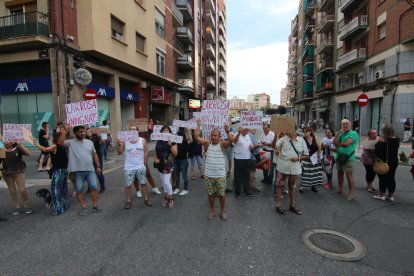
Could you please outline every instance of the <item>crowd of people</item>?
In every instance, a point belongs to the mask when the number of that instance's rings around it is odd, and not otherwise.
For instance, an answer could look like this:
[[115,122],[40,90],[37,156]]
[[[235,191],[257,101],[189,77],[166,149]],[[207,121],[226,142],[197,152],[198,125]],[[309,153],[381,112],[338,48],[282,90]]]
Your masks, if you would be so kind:
[[[215,217],[215,201],[218,197],[220,204],[220,218],[224,220],[229,219],[225,210],[225,192],[234,192],[235,199],[240,199],[244,196],[253,197],[262,191],[257,187],[256,170],[260,165],[263,172],[262,183],[273,185],[276,213],[285,214],[282,198],[284,194],[289,196],[289,211],[300,216],[302,212],[296,205],[296,188],[302,194],[309,189],[316,194],[321,186],[327,189],[333,189],[332,194],[343,195],[345,176],[348,184],[346,199],[350,201],[355,200],[354,185],[355,152],[359,136],[352,128],[351,122],[345,118],[341,123],[341,129],[335,133],[331,128],[325,129],[325,137],[319,141],[312,127],[303,126],[303,137],[299,136],[296,131],[275,133],[271,131],[268,124],[263,124],[263,134],[256,140],[256,129],[239,128],[235,131],[224,125],[224,132],[214,129],[208,139],[203,138],[198,121],[196,130],[180,129],[176,134],[182,137],[182,143],[174,143],[170,141],[156,141],[153,167],[159,172],[164,194],[163,207],[173,208],[176,204],[174,196],[185,196],[189,194],[188,171],[191,163],[191,180],[197,179],[196,167],[198,167],[199,177],[204,180],[210,209],[207,216],[209,220]],[[43,123],[38,139],[32,138],[34,144],[41,152],[39,159],[39,170],[48,170],[51,180],[50,192],[52,215],[62,215],[68,209],[68,178],[73,182],[76,197],[80,205],[79,216],[86,216],[90,211],[99,213],[104,211],[99,205],[99,193],[104,193],[106,189],[103,171],[103,161],[107,158],[105,154],[109,148],[110,131],[100,131],[82,126],[76,126],[71,129],[59,123],[53,132],[52,145],[49,145],[48,123]],[[398,152],[400,141],[395,135],[394,128],[389,125],[383,125],[381,137],[376,129],[370,129],[360,159],[365,167],[367,191],[372,193],[376,191],[372,183],[377,175],[379,180],[379,192],[372,197],[376,199],[394,201],[396,186],[395,175],[398,165]],[[132,209],[132,185],[134,185],[138,197],[144,197],[144,204],[149,207],[153,205],[150,198],[147,182],[151,185],[151,192],[161,194],[151,174],[147,139],[140,137],[130,140],[117,140],[117,155],[124,155],[124,176],[125,198],[124,209]],[[2,173],[7,184],[14,207],[13,215],[32,213],[25,185],[25,171],[26,167],[23,157],[31,154],[23,144],[7,142],[5,146],[6,155],[2,162]],[[91,195],[92,209],[88,208],[84,193]],[[233,190],[226,185],[233,169]],[[161,128],[161,133],[172,133],[171,128],[166,125]],[[337,171],[337,183],[332,179],[335,166]],[[137,126],[130,126],[128,131],[138,131]],[[21,194],[22,204],[19,203],[17,190]],[[153,122],[150,121],[148,128],[153,128]],[[182,178],[184,187],[179,189]],[[323,184],[323,172],[327,180]],[[86,182],[88,190],[83,189]]]

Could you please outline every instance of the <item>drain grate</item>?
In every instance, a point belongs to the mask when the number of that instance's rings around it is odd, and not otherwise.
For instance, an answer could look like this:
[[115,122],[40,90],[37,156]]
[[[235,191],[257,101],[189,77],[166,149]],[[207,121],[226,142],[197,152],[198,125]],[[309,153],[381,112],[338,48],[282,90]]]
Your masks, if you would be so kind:
[[344,261],[354,261],[359,260],[365,257],[366,253],[365,247],[358,241],[351,237],[347,235],[337,231],[326,229],[311,229],[313,230],[308,230],[303,233],[302,238],[303,241],[306,246],[313,251],[318,254],[332,259]]

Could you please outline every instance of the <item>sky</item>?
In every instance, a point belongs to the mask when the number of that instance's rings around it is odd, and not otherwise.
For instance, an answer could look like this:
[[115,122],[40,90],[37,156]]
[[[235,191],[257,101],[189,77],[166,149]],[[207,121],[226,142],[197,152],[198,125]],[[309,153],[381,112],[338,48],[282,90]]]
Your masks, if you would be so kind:
[[299,0],[227,0],[227,70],[227,98],[230,99],[236,96],[245,100],[249,94],[266,93],[270,95],[272,104],[280,104],[280,91],[286,84],[287,79],[288,43],[291,27],[291,21],[295,16],[298,10]]

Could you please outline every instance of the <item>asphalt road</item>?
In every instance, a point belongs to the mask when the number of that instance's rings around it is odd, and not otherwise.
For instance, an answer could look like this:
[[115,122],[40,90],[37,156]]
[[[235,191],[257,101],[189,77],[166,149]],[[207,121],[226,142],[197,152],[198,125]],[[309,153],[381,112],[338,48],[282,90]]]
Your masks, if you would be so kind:
[[[395,203],[376,201],[364,188],[363,167],[357,162],[356,170],[357,188],[355,201],[349,202],[344,197],[332,195],[329,191],[321,189],[319,193],[307,192],[298,195],[297,204],[303,211],[302,217],[291,213],[281,216],[275,212],[270,186],[261,185],[262,192],[254,198],[234,199],[232,194],[227,194],[227,212],[230,218],[226,222],[217,217],[211,221],[207,220],[208,206],[203,180],[190,181],[189,195],[176,198],[176,207],[171,209],[161,207],[162,196],[152,195],[153,207],[145,206],[142,199],[134,198],[132,210],[124,210],[123,179],[122,168],[116,169],[106,175],[108,191],[100,197],[100,205],[106,210],[100,214],[90,213],[85,217],[78,217],[79,205],[72,197],[70,209],[63,216],[53,217],[34,194],[37,187],[29,187],[29,194],[34,211],[32,215],[11,216],[12,209],[7,189],[0,189],[0,209],[9,218],[8,222],[0,223],[0,275],[246,275],[414,275],[414,264],[412,260],[414,253],[414,184],[408,167],[400,167],[397,172],[398,180]],[[366,258],[356,262],[343,262],[331,260],[311,252],[301,241],[301,235],[306,229],[324,228],[337,230],[352,236],[364,244],[368,251]],[[153,171],[156,182],[160,185],[159,176]],[[285,208],[289,204],[285,198]],[[261,179],[259,170],[257,177]]]

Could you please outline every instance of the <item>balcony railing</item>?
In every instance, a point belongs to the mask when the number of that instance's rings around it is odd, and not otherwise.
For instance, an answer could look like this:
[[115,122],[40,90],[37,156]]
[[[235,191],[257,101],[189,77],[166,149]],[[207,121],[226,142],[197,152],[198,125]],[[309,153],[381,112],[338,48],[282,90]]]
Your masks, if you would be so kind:
[[214,29],[216,28],[215,20],[214,17],[213,12],[209,9],[207,9],[206,12],[206,16],[208,20],[206,21],[210,24],[207,24]]
[[309,31],[307,30],[315,27],[315,19],[310,19],[306,21],[305,29],[303,30],[307,31]]
[[307,14],[312,13],[310,12],[314,11],[317,6],[317,0],[305,0],[304,3],[303,8],[304,6],[304,12]]
[[338,5],[341,12],[345,12],[347,9],[351,8],[354,4],[358,2],[359,1],[353,0],[339,0],[339,5]]
[[20,37],[37,35],[47,37],[49,36],[49,20],[48,15],[38,12],[31,12],[29,13],[25,13],[13,15],[2,17],[0,17],[0,40]]
[[178,7],[173,3],[172,8],[172,10],[173,14],[178,22],[181,26],[183,25],[184,17],[182,13]]
[[211,87],[215,87],[216,85],[215,79],[212,77],[208,77],[207,80],[207,85]]
[[[178,79],[178,82],[182,85],[184,89],[188,89],[189,88],[194,90],[195,87],[194,82],[193,80],[189,79]],[[180,91],[180,88],[179,89]]]
[[338,68],[342,68],[350,64],[355,62],[364,61],[366,58],[366,48],[358,48],[360,49],[355,49],[339,57],[339,58],[337,62],[337,66]]
[[219,75],[220,78],[225,81],[226,79],[226,75],[222,72],[220,72]]
[[319,63],[318,68],[318,73],[321,72],[322,72],[327,69],[333,69],[333,62],[331,61],[323,61]]
[[214,57],[215,57],[215,49],[212,44],[210,44],[210,43],[206,45],[206,49],[208,54]]
[[326,15],[322,17],[318,24],[318,32],[325,31],[326,31],[326,26],[327,26],[331,25],[326,23],[332,23],[332,25],[334,24],[335,20],[335,15]]
[[216,69],[215,64],[212,60],[207,60],[207,68],[210,74],[211,73],[215,73]]
[[215,35],[214,31],[211,27],[207,27],[206,29],[207,35],[208,40],[212,42],[215,42]]
[[340,29],[340,37],[339,35],[340,40],[343,40],[351,34],[360,29],[366,29],[368,26],[368,15],[361,15],[360,17],[356,17],[350,22],[344,26]]
[[303,96],[306,97],[311,97],[313,93],[313,81],[308,81],[303,84],[303,90],[302,88]]
[[192,33],[190,29],[186,27],[180,27],[176,28],[176,34],[177,38],[181,39],[182,42],[187,43],[191,43],[193,40]]
[[332,39],[325,39],[320,42],[320,43],[317,47],[317,53],[320,54],[327,51],[325,50],[329,47],[333,47],[334,45]]
[[193,62],[192,57],[190,55],[186,54],[181,57],[177,57],[177,62],[182,63],[190,63],[192,64]]
[[176,37],[174,40],[174,48],[180,52],[183,53],[184,51],[184,46],[181,41],[179,41]]
[[331,7],[335,5],[335,0],[321,0],[320,2],[319,0],[318,6],[318,8],[317,6],[319,12],[324,12],[328,10],[330,6]]
[[191,20],[193,17],[192,13],[192,8],[188,0],[176,0],[175,3],[176,5],[182,13],[183,15],[184,20]]

